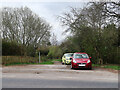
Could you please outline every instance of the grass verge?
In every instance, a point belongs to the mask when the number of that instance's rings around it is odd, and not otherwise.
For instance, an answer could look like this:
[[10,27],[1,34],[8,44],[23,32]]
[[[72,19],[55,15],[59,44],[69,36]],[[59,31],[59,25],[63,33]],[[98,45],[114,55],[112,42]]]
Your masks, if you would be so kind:
[[106,68],[110,68],[116,70],[120,70],[120,67],[117,65],[106,65],[102,67]]
[[108,65],[110,64],[106,65],[94,64],[91,65],[94,67],[99,67],[104,68],[108,68],[116,70],[120,70],[120,67],[117,65]]
[[95,66],[100,66],[100,64],[92,64],[93,68]]
[[54,59],[51,61],[55,62],[53,61],[57,61],[61,62],[63,60],[59,59]]

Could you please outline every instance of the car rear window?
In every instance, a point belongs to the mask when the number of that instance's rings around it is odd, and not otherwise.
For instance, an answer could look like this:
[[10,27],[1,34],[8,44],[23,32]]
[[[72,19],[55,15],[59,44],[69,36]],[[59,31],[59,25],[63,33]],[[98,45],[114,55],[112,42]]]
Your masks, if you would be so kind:
[[72,54],[65,54],[66,57],[72,57],[74,55]]

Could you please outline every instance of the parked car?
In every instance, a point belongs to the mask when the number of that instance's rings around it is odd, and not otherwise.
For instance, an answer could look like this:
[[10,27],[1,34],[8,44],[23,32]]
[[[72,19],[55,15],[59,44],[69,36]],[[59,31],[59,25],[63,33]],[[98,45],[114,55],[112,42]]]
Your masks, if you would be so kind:
[[90,57],[89,57],[87,53],[83,53],[77,52],[79,53],[74,53],[73,56],[71,63],[71,69],[79,68],[83,68],[92,69],[92,63],[90,59],[92,58]]
[[73,53],[65,53],[62,58],[62,64],[71,64],[71,60],[72,60]]

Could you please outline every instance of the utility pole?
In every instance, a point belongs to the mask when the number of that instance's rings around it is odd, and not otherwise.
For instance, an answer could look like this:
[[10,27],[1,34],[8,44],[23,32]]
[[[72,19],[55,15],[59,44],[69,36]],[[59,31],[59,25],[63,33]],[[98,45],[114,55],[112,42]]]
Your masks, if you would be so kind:
[[40,62],[40,50],[39,52],[39,64]]

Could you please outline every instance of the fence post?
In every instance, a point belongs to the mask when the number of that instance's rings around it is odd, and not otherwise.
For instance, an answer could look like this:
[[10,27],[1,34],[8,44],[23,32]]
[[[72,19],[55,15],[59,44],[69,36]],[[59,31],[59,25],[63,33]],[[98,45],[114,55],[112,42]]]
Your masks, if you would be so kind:
[[40,51],[39,53],[39,64],[40,62]]

